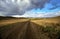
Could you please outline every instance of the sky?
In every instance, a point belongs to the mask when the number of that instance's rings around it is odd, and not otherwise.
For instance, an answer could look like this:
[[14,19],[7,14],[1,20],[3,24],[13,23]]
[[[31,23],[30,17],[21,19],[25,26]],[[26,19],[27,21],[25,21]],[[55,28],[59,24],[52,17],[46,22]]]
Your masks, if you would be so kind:
[[60,0],[0,0],[0,16],[6,16],[19,17],[49,17],[60,16]]

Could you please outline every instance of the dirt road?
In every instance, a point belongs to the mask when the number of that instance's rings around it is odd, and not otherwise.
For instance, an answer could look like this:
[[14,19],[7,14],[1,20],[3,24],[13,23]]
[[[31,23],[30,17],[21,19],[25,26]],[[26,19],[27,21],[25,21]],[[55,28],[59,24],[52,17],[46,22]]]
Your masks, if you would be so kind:
[[[11,25],[6,25],[2,27],[0,27],[0,32],[2,39],[19,39],[19,38],[22,39],[23,39],[25,33],[27,28],[27,24],[29,23],[25,22],[20,22],[22,23],[17,22],[19,23],[9,24]],[[21,37],[22,38],[20,38],[20,37]]]
[[43,34],[42,33],[40,30],[38,26],[41,26],[34,23],[29,20],[28,21],[20,22],[18,22],[14,23],[1,26],[0,24],[1,28],[0,26],[0,39],[49,39],[48,36],[46,36]]

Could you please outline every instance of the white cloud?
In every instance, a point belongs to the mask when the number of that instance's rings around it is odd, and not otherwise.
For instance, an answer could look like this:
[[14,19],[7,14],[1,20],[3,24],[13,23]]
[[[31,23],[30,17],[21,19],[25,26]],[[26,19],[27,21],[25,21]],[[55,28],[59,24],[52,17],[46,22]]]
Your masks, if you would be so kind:
[[[21,15],[15,15],[12,17],[35,17],[33,18],[37,17],[35,18],[39,17],[37,18],[47,17],[51,17],[60,16],[60,11],[58,12],[46,12],[48,13],[42,12],[35,13],[33,12],[28,12],[23,15],[19,16]],[[31,15],[31,13],[32,13],[32,14]]]

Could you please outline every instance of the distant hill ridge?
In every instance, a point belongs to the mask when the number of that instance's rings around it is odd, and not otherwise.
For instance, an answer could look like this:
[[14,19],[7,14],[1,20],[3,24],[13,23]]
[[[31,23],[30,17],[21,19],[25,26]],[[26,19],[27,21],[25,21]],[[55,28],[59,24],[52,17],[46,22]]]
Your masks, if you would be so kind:
[[[0,19],[5,18],[34,18],[32,17],[17,17],[5,16],[0,16]],[[44,17],[47,18],[60,18],[60,16],[55,16],[57,17]],[[38,18],[38,17],[37,16],[37,18]]]

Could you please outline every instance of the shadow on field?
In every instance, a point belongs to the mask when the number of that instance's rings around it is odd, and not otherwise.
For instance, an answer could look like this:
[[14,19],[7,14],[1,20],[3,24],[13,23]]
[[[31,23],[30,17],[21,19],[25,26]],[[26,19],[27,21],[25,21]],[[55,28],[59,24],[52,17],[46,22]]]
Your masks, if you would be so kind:
[[0,35],[0,39],[2,39],[1,34]]
[[[51,25],[53,26],[47,25],[43,25],[48,27],[44,27],[41,25],[39,25],[35,23],[28,21],[24,22],[21,22],[7,25],[0,27],[0,39],[60,39],[60,29],[57,29],[60,27],[60,23],[58,27],[58,25]],[[56,28],[56,26],[57,26],[57,27]]]

